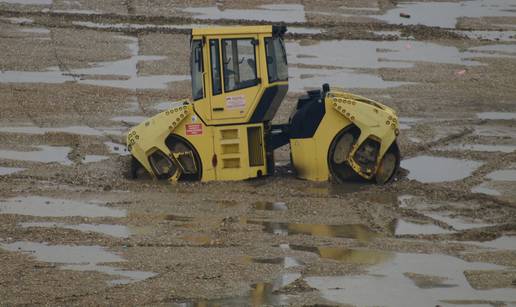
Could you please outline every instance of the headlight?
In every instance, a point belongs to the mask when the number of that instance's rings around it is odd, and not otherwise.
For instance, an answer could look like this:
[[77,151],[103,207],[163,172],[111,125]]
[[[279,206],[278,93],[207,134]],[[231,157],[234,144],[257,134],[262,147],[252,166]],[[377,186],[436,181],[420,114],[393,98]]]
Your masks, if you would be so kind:
[[172,160],[161,151],[157,150],[149,157],[149,160],[154,172],[159,179],[167,179],[171,177],[175,173],[177,169]]

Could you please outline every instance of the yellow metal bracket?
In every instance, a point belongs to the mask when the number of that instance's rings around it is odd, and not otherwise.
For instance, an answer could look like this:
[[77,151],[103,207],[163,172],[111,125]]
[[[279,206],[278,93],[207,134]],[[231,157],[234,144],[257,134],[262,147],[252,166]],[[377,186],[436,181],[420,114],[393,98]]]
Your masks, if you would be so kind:
[[[356,95],[340,92],[336,93],[332,92],[327,95],[331,99],[331,103],[335,110],[358,127],[361,131],[360,137],[353,146],[347,160],[352,169],[366,179],[370,179],[374,176],[383,156],[394,141],[399,131],[398,119],[395,111],[380,104],[372,100]],[[376,164],[374,169],[368,169],[364,171],[360,166],[353,158],[360,145],[368,138],[372,138],[380,142],[380,148]]]

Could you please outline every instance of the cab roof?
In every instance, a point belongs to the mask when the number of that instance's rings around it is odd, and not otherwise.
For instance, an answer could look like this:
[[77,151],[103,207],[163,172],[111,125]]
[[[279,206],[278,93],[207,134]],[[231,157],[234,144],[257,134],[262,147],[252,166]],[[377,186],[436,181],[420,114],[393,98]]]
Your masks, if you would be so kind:
[[192,36],[208,36],[215,35],[213,36],[224,35],[252,34],[273,34],[273,32],[282,35],[286,30],[286,26],[261,25],[262,26],[236,26],[218,27],[196,28],[192,28]]

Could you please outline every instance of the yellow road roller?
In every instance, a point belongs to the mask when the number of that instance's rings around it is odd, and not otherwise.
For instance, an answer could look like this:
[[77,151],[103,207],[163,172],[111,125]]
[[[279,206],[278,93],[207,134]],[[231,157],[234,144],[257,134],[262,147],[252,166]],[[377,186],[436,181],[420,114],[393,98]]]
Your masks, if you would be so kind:
[[289,143],[291,152],[291,164],[299,178],[316,181],[332,181],[343,182],[357,176],[383,184],[392,178],[399,166],[400,152],[395,140],[399,133],[398,118],[394,110],[378,102],[346,92],[331,90],[328,84],[323,84],[320,90],[313,90],[300,97],[287,123],[275,125],[271,123],[288,90],[288,69],[286,52],[283,37],[287,30],[285,26],[265,25],[193,29],[191,36],[191,68],[192,98],[171,105],[169,109],[141,123],[129,131],[127,137],[127,146],[132,155],[131,173],[135,176],[142,167],[157,179],[210,181],[215,180],[241,180],[274,174],[274,150]]

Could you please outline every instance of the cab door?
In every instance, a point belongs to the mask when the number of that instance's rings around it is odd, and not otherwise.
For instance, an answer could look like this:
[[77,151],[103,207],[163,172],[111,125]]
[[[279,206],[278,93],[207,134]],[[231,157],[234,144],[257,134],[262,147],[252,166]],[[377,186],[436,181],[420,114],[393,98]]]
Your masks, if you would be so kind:
[[222,124],[229,120],[233,123],[243,122],[250,112],[260,91],[260,79],[258,49],[258,35],[247,35],[243,37],[213,38],[208,38],[210,58],[211,91],[210,95],[211,115],[212,120],[218,121]]
[[190,62],[191,68],[192,90],[192,95],[195,111],[204,122],[208,122],[211,118],[210,94],[211,90],[209,86],[209,74],[206,72],[209,70],[208,65],[209,61],[207,49],[203,39],[197,38],[193,38],[191,45],[191,57]]

